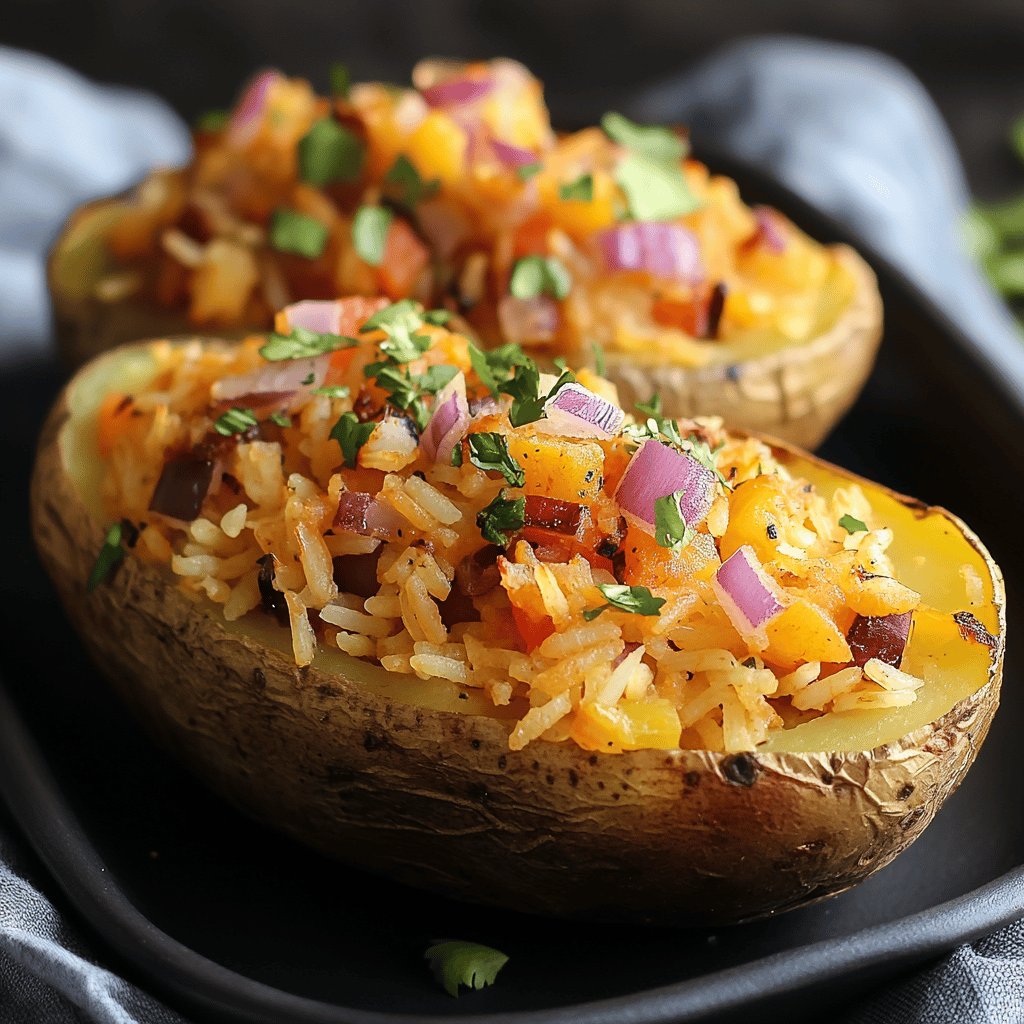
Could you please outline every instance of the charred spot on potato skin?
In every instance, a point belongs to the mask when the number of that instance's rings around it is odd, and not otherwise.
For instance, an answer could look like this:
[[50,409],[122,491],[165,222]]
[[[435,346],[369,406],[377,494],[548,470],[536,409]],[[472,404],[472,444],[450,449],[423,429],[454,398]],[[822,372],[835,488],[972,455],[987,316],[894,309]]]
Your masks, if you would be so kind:
[[473,750],[479,750],[481,746],[480,740],[475,738],[470,740],[470,745]]
[[897,799],[901,801],[907,800],[915,791],[915,786],[911,783],[907,783],[897,792]]
[[478,782],[474,782],[469,784],[467,791],[469,798],[475,802],[483,804],[488,802],[490,798],[489,792],[484,784]]
[[372,732],[368,731],[364,734],[363,747],[368,752],[373,752],[380,749],[385,749],[388,745],[387,739]]
[[588,759],[588,764],[595,767],[598,763],[598,757],[596,754],[592,754]]
[[571,787],[576,788],[579,782],[579,774],[573,769],[568,769],[568,780]]
[[266,676],[261,668],[257,667],[253,672],[252,677],[253,684],[257,690],[263,691],[266,687]]
[[684,781],[687,787],[692,788],[696,788],[700,785],[701,779],[700,772],[692,770],[685,773],[684,777]]
[[834,775],[828,772],[824,772],[821,776],[821,780],[823,784],[827,786],[831,786],[834,781]]
[[755,758],[748,754],[742,753],[727,757],[723,763],[723,774],[729,783],[749,788],[755,784],[759,770],[759,766]]
[[554,775],[550,773],[545,775],[545,780],[548,785],[553,785],[555,781]]
[[500,770],[505,770],[507,765],[507,758],[505,754],[500,755],[497,761],[497,765]]

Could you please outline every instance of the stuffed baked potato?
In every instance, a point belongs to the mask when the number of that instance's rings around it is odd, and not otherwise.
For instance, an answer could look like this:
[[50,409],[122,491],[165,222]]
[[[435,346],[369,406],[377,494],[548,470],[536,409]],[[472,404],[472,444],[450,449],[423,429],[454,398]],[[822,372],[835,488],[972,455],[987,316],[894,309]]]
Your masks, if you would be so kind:
[[[42,434],[31,496],[35,542],[92,658],[159,738],[231,802],[320,850],[397,879],[467,899],[548,914],[669,923],[726,922],[773,914],[840,892],[882,867],[919,835],[971,765],[997,708],[1005,628],[1002,576],[974,534],[950,513],[895,494],[778,442],[726,435],[716,422],[673,423],[651,407],[634,423],[618,408],[614,388],[593,374],[545,378],[520,350],[486,358],[415,307],[352,300],[285,311],[282,333],[230,347],[213,342],[146,343],[102,356],[81,370],[59,398]],[[332,334],[296,330],[295,322],[314,313],[336,317]]]
[[230,117],[196,132],[196,157],[186,169],[155,172],[130,194],[93,203],[72,214],[50,257],[49,280],[59,341],[74,365],[120,342],[205,329],[222,335],[270,328],[274,310],[298,299],[381,294],[448,306],[487,345],[517,342],[550,367],[559,356],[577,366],[600,361],[628,404],[647,397],[656,381],[669,415],[719,414],[728,423],[814,447],[852,403],[871,369],[881,334],[882,311],[874,276],[860,257],[846,246],[821,246],[773,209],[745,206],[734,183],[691,158],[683,135],[609,113],[599,127],[557,137],[551,130],[539,83],[514,61],[463,66],[424,62],[414,70],[412,90],[365,83],[330,98],[317,97],[307,83],[267,71],[255,78]]

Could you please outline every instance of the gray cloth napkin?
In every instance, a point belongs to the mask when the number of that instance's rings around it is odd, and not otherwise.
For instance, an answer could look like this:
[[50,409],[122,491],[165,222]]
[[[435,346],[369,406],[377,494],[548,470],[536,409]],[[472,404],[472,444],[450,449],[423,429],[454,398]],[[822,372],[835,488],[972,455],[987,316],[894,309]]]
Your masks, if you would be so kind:
[[[1024,351],[1012,319],[961,249],[957,226],[969,195],[947,130],[920,84],[903,68],[873,51],[796,39],[764,38],[733,45],[685,76],[648,91],[633,104],[632,113],[654,120],[685,120],[724,149],[768,169],[805,198],[844,221],[926,291],[973,340],[980,358],[990,362],[1024,395]],[[83,200],[126,187],[151,166],[180,162],[188,153],[187,131],[166,107],[150,97],[96,86],[43,58],[0,47],[0,363],[41,351],[49,344],[42,254],[68,211]],[[17,840],[0,816],[0,1024],[92,1022],[108,1024],[179,1024],[181,1018],[97,963],[89,945],[36,886],[52,882],[28,877]],[[1024,922],[954,952],[944,962],[876,996],[846,1017],[849,1024],[1014,1024],[1024,1020]]]

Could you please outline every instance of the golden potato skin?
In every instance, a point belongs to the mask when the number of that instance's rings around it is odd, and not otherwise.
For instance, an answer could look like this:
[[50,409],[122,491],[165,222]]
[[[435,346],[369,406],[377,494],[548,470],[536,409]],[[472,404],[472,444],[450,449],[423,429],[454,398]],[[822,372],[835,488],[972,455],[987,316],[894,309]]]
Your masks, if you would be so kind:
[[[853,249],[839,244],[829,250],[855,280],[854,297],[849,308],[828,332],[804,344],[793,345],[756,359],[696,368],[667,366],[649,367],[607,356],[607,375],[616,383],[625,409],[647,400],[655,389],[660,392],[666,416],[687,417],[704,414],[721,415],[729,425],[772,434],[804,448],[815,449],[855,401],[871,372],[882,334],[882,306],[874,273]],[[55,245],[48,264],[48,280],[59,349],[67,363],[75,368],[101,352],[140,338],[194,334],[196,329],[184,313],[131,299],[105,303],[90,295],[72,296],[56,268],[69,235],[85,218],[99,214],[117,202],[113,199],[88,204],[71,215]],[[248,330],[264,331],[266,324],[250,324]],[[242,337],[246,328],[231,333]]]
[[720,415],[728,425],[776,436],[787,442],[811,450],[818,446],[857,399],[871,372],[882,336],[883,310],[875,276],[863,259],[850,247],[836,244],[828,249],[854,279],[855,287],[852,303],[829,331],[805,343],[792,345],[760,357],[730,365],[716,364],[693,368],[674,366],[644,366],[606,355],[607,376],[617,384],[622,405],[629,410],[658,390],[666,414],[676,417]]
[[[702,751],[642,751],[619,755],[595,755],[570,744],[535,743],[519,753],[507,750],[508,724],[493,718],[441,712],[389,701],[337,675],[295,666],[289,657],[228,630],[216,610],[193,601],[163,571],[130,557],[91,595],[84,585],[103,539],[103,526],[90,518],[65,470],[57,436],[69,412],[65,392],[51,414],[42,435],[31,492],[35,543],[75,626],[96,664],[155,735],[222,795],[250,814],[345,862],[466,900],[550,915],[664,924],[715,925],[779,913],[845,890],[887,863],[917,837],[967,772],[997,707],[1005,621],[987,683],[936,722],[891,744],[859,753],[725,755]],[[997,602],[1002,610],[1001,579],[993,566]]]

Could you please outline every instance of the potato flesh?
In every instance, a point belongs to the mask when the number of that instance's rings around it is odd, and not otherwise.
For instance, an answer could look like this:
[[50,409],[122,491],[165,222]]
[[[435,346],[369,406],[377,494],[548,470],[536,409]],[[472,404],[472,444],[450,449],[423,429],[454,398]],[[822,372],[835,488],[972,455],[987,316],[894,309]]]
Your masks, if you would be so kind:
[[[876,484],[859,481],[874,511],[875,523],[893,528],[895,538],[889,552],[900,580],[921,594],[927,609],[917,612],[902,668],[926,680],[914,703],[904,708],[833,713],[774,734],[758,750],[799,753],[823,751],[846,752],[869,750],[894,741],[936,720],[989,680],[990,652],[985,645],[962,640],[951,615],[967,608],[991,633],[998,634],[999,616],[995,601],[996,586],[984,557],[942,513],[907,507]],[[113,390],[129,393],[145,388],[156,366],[145,350],[135,348],[104,356],[81,372],[70,397],[71,417],[61,432],[62,457],[68,473],[91,514],[101,523],[106,519],[98,492],[103,470],[96,447],[96,415],[104,396]],[[328,672],[337,672],[392,700],[434,710],[513,719],[514,708],[494,708],[483,693],[472,693],[462,700],[455,684],[392,673],[338,651],[320,650],[314,664]],[[800,456],[780,451],[780,459],[794,475],[809,479],[826,496],[850,480]],[[226,627],[279,650],[291,650],[287,633],[260,614],[251,614]],[[970,606],[960,568],[967,564],[982,581],[983,602]],[[211,605],[208,613],[219,616],[219,609]]]

